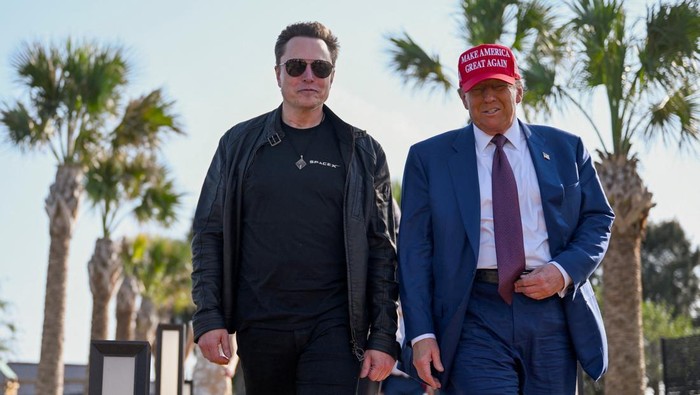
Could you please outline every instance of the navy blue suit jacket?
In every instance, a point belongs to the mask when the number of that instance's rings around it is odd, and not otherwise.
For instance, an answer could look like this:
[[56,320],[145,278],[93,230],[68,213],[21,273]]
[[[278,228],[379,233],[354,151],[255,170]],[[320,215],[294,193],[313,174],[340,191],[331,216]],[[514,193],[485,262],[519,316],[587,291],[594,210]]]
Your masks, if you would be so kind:
[[[411,359],[410,340],[425,333],[436,334],[445,370],[439,377],[444,388],[448,381],[474,278],[480,243],[480,199],[474,131],[471,124],[464,128],[444,133],[412,146],[407,157],[402,188],[402,217],[399,234],[399,267],[400,297],[405,321],[406,341],[402,355],[402,368],[415,377],[415,371]],[[552,127],[521,124],[538,179],[552,260],[560,264],[572,278],[573,286],[565,297],[564,303],[569,330],[577,357],[585,371],[595,379],[600,378],[607,368],[607,343],[599,308],[588,279],[602,259],[607,248],[614,215],[602,189],[590,156],[579,137]]]

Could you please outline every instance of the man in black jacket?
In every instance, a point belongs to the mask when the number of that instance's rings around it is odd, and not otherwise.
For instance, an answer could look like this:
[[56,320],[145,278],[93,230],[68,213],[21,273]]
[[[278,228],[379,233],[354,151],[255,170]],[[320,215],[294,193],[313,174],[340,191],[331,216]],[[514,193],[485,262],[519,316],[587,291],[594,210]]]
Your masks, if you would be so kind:
[[337,39],[323,24],[315,22],[291,24],[280,33],[275,48],[277,81],[283,98],[280,108],[234,126],[221,139],[203,185],[193,224],[193,298],[197,308],[193,318],[194,336],[207,360],[224,365],[232,355],[228,334],[235,331],[248,394],[354,394],[358,376],[378,381],[388,377],[400,348],[395,338],[397,297],[395,239],[390,178],[384,153],[380,145],[365,132],[345,123],[324,105],[331,87],[339,47]]

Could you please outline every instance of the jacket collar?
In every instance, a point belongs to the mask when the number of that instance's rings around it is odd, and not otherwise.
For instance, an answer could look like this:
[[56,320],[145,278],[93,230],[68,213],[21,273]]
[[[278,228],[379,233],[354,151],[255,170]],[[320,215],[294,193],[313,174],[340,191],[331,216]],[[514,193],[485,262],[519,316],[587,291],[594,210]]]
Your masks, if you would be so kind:
[[[355,139],[366,136],[366,132],[355,127],[347,123],[338,117],[329,107],[324,104],[323,111],[326,117],[332,122],[335,132],[340,144],[341,154],[346,165],[349,165],[352,151],[354,146]],[[271,112],[269,117],[266,119],[262,137],[265,140],[272,146],[279,144],[285,136],[282,126],[282,103],[276,109]]]
[[[352,143],[355,137],[365,136],[366,132],[352,126],[344,121],[333,112],[329,107],[324,104],[323,107],[323,111],[325,115],[333,124],[339,139],[343,143]],[[282,103],[271,113],[271,116],[266,120],[264,132],[267,141],[280,139],[284,137],[284,132],[282,126]],[[273,136],[276,134],[278,135],[277,137]]]

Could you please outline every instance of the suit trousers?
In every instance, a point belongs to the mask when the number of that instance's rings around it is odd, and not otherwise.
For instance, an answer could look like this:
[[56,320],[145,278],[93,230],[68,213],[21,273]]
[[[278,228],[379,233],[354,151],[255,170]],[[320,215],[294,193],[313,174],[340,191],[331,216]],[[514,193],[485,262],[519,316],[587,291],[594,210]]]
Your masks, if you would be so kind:
[[361,365],[352,352],[348,322],[335,319],[316,323],[313,327],[295,330],[282,330],[247,327],[237,333],[238,351],[244,376],[247,395],[339,394],[355,394]]
[[506,304],[498,294],[497,284],[475,281],[473,287],[454,361],[451,376],[444,393],[450,394],[509,395],[513,394],[561,395],[574,394],[576,382],[576,359],[568,331],[561,298],[557,295],[538,301],[518,293],[514,294],[512,305]]

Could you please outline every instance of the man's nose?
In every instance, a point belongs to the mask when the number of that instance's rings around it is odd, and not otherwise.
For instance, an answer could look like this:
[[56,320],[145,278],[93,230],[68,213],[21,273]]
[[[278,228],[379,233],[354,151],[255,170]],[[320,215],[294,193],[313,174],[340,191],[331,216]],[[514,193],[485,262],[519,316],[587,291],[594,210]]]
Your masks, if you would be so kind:
[[492,87],[488,86],[483,88],[482,92],[481,92],[483,100],[490,100],[494,99],[496,95],[495,96],[496,90]]
[[312,71],[310,62],[307,64],[306,65],[304,71],[302,74],[302,78],[305,80],[313,80],[315,77]]

